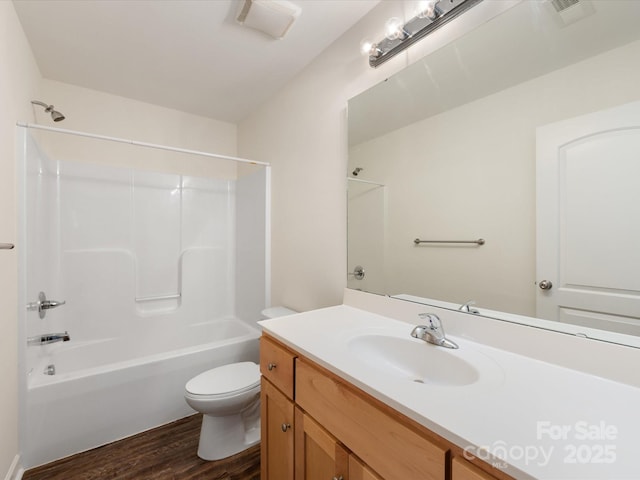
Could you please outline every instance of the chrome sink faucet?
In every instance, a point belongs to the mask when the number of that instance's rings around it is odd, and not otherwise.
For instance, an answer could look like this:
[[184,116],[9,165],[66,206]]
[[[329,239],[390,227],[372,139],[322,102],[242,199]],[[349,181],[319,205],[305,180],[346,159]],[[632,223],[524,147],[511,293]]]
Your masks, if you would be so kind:
[[51,333],[39,335],[34,336],[27,339],[27,345],[31,346],[44,345],[52,343],[61,342],[65,342],[70,340],[70,335],[66,331],[63,333]]
[[428,343],[431,343],[438,346],[455,349],[459,348],[457,344],[447,339],[446,340],[444,329],[438,315],[427,313],[420,313],[418,317],[422,320],[428,320],[428,325],[419,325],[414,328],[411,333],[412,337],[420,339]]
[[478,309],[472,306],[476,304],[475,300],[470,300],[459,307],[458,310],[464,312],[475,314],[479,314],[480,313]]

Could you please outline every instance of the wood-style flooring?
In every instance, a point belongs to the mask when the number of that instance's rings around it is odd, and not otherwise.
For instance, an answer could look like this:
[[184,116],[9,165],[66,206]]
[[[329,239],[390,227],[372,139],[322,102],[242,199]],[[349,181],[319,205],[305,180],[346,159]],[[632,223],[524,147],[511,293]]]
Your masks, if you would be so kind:
[[197,455],[197,449],[202,415],[194,415],[171,423],[86,452],[81,453],[26,471],[23,476],[23,480],[91,480],[98,479],[133,480],[260,480],[260,456],[259,445],[237,455],[219,461],[209,462],[201,460]]

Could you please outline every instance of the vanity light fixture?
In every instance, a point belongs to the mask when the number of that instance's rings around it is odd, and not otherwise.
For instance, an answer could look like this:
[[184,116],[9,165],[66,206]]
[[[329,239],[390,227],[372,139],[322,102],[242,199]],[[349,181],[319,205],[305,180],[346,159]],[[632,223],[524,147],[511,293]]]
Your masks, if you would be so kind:
[[483,0],[429,0],[420,2],[414,17],[404,24],[396,16],[388,20],[385,25],[385,38],[375,44],[366,40],[361,43],[361,53],[368,55],[370,67],[375,68],[421,39],[425,37],[438,28],[447,23],[482,1]]

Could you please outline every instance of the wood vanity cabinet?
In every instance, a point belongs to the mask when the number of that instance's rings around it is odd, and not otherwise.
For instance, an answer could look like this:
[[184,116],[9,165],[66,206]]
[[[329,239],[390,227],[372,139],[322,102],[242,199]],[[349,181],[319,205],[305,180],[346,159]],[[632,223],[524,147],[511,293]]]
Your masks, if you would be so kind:
[[296,407],[295,412],[296,427],[295,432],[295,479],[316,480],[347,479],[349,466],[349,451],[307,414],[303,412],[300,408]]
[[303,410],[325,429],[338,439],[373,472],[385,480],[417,479],[426,480],[443,480],[445,476],[445,467],[448,449],[425,435],[404,421],[397,412],[354,388],[332,374],[306,360],[298,358],[296,362],[296,405]]
[[496,470],[481,462],[481,468],[462,458],[462,450],[337,376],[263,334],[261,341],[261,412],[262,432],[261,455],[261,480],[510,480],[508,476],[498,470],[494,477],[487,472]]
[[349,455],[349,475],[348,480],[384,480],[376,474],[371,470],[363,463],[357,459],[354,455]]
[[295,457],[296,468],[295,479],[314,480],[383,480],[370,469],[352,453],[301,409],[296,406]]
[[294,435],[295,421],[293,397],[294,367],[295,354],[289,350],[263,336],[260,341],[261,401],[261,476],[262,480],[294,480]]
[[454,457],[452,461],[452,480],[498,480],[497,478],[480,469],[463,458],[459,457]]
[[294,396],[294,362],[296,357],[295,353],[278,343],[262,335],[260,342],[260,369],[262,376],[282,392],[293,402]]

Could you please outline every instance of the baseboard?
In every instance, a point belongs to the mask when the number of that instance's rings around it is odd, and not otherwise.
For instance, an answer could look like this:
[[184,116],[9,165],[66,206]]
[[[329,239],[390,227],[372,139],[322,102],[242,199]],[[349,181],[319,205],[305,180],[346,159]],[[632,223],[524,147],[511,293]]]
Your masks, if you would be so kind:
[[5,477],[5,480],[21,480],[24,472],[24,469],[20,463],[20,456],[18,453],[14,458],[14,459]]

